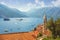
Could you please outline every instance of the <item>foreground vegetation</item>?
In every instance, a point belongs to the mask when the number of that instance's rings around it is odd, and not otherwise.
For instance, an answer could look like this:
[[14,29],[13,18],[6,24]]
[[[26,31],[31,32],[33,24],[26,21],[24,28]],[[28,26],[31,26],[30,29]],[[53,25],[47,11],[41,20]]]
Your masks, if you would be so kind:
[[[46,28],[47,26],[48,30],[49,28],[51,32],[52,32],[51,37],[45,38],[42,40],[60,40],[60,18],[58,18],[55,20],[51,17],[47,22]],[[42,34],[39,34],[38,37],[40,36],[41,38]]]
[[60,38],[55,38],[57,39],[51,38],[45,38],[42,40],[60,40]]
[[55,21],[52,17],[49,21],[48,19],[47,26],[51,31],[52,32],[52,36],[55,40],[58,36],[60,39],[60,18],[57,18]]

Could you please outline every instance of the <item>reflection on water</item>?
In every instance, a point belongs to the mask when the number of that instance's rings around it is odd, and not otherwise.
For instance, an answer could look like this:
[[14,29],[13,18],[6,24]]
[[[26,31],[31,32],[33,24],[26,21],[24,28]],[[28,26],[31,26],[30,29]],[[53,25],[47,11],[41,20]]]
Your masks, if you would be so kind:
[[[43,20],[39,18],[10,18],[10,20],[8,21],[4,21],[4,19],[2,18],[0,18],[0,34],[8,33],[19,32],[27,32],[32,30],[39,24],[43,22]],[[6,31],[6,29],[7,29],[7,30]]]

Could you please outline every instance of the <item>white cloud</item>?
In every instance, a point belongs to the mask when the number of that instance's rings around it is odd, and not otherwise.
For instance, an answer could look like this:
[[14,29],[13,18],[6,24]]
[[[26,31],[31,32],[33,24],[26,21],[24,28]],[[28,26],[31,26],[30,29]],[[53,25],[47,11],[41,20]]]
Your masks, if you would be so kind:
[[38,3],[39,1],[40,0],[35,0],[35,3]]
[[[29,3],[26,5],[30,8],[36,8],[45,7],[46,6],[44,2],[42,1],[40,2],[38,2],[34,4],[33,3]],[[35,0],[35,1],[36,1],[37,0]]]
[[40,7],[45,7],[46,6],[44,2],[42,1],[40,2],[39,3]]
[[35,7],[37,5],[30,3],[26,4],[26,5],[19,8],[17,8],[21,11],[27,12],[28,11]]
[[43,0],[42,1],[38,0],[35,0],[35,4],[30,3],[30,7],[38,8],[47,7],[60,7],[60,0],[52,1],[50,1],[52,2],[48,5],[47,6]]
[[36,6],[36,4],[30,3],[28,3],[27,6],[31,8],[35,8]]
[[[57,6],[55,7],[60,7],[60,0],[52,1],[51,4],[47,5],[46,5],[44,1],[36,0],[33,1],[36,3],[27,3],[25,6],[21,7],[15,7],[18,9],[22,11],[26,12],[32,9],[37,8],[48,7],[52,7]],[[8,5],[10,7],[14,8],[14,6],[11,6],[3,2],[1,2],[1,4]]]
[[58,7],[60,7],[60,0],[55,0],[57,1],[52,1],[52,5]]
[[25,5],[27,6],[20,8],[21,11],[25,11],[26,12],[32,9],[37,8],[46,7],[45,3],[43,1],[39,2],[40,1],[36,0],[35,1],[34,5],[33,3],[29,3]]
[[36,8],[46,7],[45,3],[44,2],[44,1],[39,0],[35,0],[36,6]]
[[8,3],[2,2],[0,2],[0,4],[2,4],[11,8],[16,8],[12,6],[7,4]]
[[30,10],[30,8],[26,7],[22,7],[20,8],[16,8],[21,11],[26,12]]
[[[38,0],[35,0],[36,5],[39,4],[39,7],[60,7],[60,0],[50,1],[52,2],[48,5],[47,6],[43,0],[42,1]],[[36,7],[38,7],[37,5]]]
[[0,2],[0,4],[6,5],[6,3],[2,2]]

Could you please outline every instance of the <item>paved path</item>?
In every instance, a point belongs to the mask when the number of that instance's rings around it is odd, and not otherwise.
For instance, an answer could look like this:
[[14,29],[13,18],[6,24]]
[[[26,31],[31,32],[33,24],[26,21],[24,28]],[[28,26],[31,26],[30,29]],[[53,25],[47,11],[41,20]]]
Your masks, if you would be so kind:
[[40,37],[36,40],[42,40],[47,37],[45,36],[41,36],[43,37]]

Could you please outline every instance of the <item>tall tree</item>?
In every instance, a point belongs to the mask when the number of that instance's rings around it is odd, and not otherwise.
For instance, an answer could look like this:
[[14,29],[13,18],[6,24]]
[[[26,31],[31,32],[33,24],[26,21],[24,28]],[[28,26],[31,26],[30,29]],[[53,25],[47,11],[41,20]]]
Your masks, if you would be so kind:
[[58,18],[55,22],[56,26],[56,30],[58,36],[59,35],[60,38],[60,18]]
[[56,29],[55,31],[56,28],[53,18],[52,16],[50,20],[48,20],[47,25],[48,27],[52,32],[53,37],[55,40],[56,36]]

